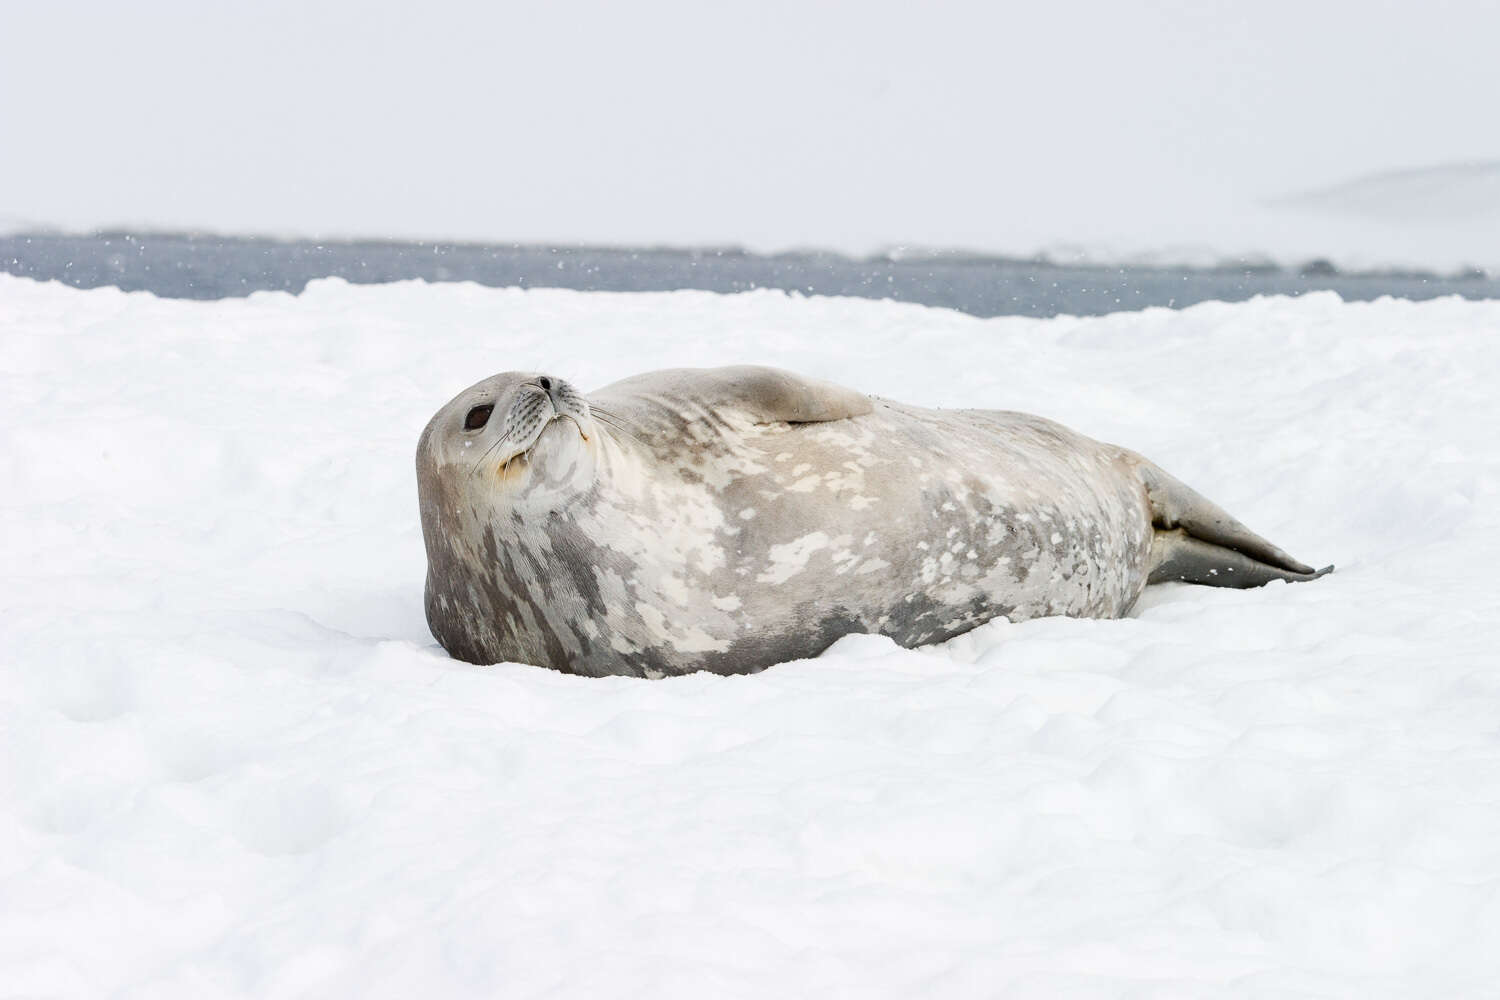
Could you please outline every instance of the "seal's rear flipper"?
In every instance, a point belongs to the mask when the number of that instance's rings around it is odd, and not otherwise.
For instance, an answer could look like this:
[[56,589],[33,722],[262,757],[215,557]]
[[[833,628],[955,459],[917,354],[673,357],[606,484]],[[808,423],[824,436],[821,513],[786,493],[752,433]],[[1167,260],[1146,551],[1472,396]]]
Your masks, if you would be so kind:
[[1274,580],[1309,581],[1332,571],[1332,565],[1318,570],[1295,559],[1233,518],[1227,512],[1151,463],[1136,456],[1136,462],[1146,488],[1156,532],[1152,548],[1150,582],[1174,580],[1228,587],[1257,587]]
[[1259,587],[1274,580],[1300,582],[1315,579],[1332,571],[1332,566],[1304,573],[1291,571],[1262,562],[1242,552],[1196,538],[1180,528],[1168,531],[1156,531],[1152,544],[1149,583],[1178,581],[1215,586],[1241,588]]

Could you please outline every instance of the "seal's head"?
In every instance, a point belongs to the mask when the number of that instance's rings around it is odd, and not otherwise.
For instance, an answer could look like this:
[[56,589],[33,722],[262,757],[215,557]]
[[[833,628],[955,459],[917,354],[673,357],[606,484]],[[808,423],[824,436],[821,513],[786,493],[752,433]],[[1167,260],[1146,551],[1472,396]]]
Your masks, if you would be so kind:
[[435,414],[421,435],[417,455],[417,471],[424,512],[432,502],[446,514],[460,506],[489,513],[506,508],[558,508],[587,490],[595,475],[597,430],[588,402],[571,384],[555,376],[510,372],[492,376],[463,391]]

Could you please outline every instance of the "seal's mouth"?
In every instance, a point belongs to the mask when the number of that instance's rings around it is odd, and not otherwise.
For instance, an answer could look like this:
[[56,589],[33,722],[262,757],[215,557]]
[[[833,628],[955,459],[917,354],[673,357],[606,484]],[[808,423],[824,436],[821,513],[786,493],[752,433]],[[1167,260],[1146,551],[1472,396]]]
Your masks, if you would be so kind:
[[524,445],[499,461],[498,474],[503,478],[507,478],[521,467],[531,456],[533,450],[541,440],[548,429],[564,420],[572,423],[582,441],[588,445],[590,438],[581,420],[572,413],[559,413],[554,411],[553,415],[541,425]]

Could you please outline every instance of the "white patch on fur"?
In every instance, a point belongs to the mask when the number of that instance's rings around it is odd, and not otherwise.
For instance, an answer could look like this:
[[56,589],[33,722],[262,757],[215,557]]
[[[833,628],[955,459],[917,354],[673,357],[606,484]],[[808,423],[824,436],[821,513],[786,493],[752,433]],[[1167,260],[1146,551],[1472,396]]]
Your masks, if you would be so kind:
[[689,604],[690,592],[685,582],[679,577],[672,575],[666,575],[660,579],[660,589],[664,596],[677,605],[685,607]]
[[665,616],[661,610],[644,602],[637,602],[634,608],[651,635],[659,641],[672,646],[677,651],[683,653],[724,652],[730,647],[728,641],[714,639],[702,629],[697,627],[682,627],[675,630],[668,627]]
[[785,544],[771,546],[769,550],[769,563],[765,571],[756,577],[758,582],[780,584],[803,571],[813,553],[829,546],[831,540],[827,534],[817,530]]

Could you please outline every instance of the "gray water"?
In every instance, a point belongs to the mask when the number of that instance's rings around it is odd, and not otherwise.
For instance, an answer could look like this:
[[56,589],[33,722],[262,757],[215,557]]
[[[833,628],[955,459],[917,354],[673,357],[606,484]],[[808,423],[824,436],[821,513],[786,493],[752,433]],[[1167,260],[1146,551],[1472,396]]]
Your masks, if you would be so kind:
[[174,234],[104,234],[82,236],[47,234],[0,236],[0,270],[41,280],[57,280],[79,288],[114,286],[172,298],[221,299],[269,289],[299,294],[310,280],[334,275],[359,284],[420,278],[432,282],[473,281],[483,285],[625,291],[692,289],[732,292],[769,287],[809,295],[834,295],[897,300],[951,308],[975,315],[1094,315],[1153,306],[1182,307],[1206,300],[1240,301],[1259,295],[1297,295],[1316,290],[1334,290],[1347,300],[1371,300],[1385,295],[1419,300],[1454,294],[1471,299],[1500,298],[1500,277],[1475,273],[1459,276],[1413,273],[1342,273],[1321,261],[1292,269],[1230,265],[1213,269],[1107,268],[977,256],[944,256],[920,259],[852,258],[830,253],[754,254],[735,249],[647,249],[460,244],[382,241],[314,242]]

